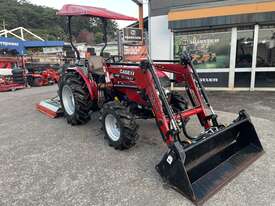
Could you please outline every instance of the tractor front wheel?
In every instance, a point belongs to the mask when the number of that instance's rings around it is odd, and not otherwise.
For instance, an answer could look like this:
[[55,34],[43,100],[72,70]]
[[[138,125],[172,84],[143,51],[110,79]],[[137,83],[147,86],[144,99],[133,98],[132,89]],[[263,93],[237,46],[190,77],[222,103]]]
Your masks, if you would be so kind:
[[139,137],[137,133],[138,127],[138,126],[135,121],[134,115],[128,111],[126,107],[122,105],[118,102],[112,101],[114,102],[109,102],[103,105],[103,107],[101,111],[101,119],[103,128],[105,135],[105,137],[108,141],[110,146],[120,150],[128,149],[135,145],[138,138]]

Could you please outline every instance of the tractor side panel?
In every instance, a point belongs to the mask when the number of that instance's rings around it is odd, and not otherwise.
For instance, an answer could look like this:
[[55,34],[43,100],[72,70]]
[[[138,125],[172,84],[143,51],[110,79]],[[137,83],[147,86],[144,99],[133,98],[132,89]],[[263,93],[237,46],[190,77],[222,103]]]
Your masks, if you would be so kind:
[[147,105],[147,103],[143,97],[142,98],[142,94],[143,93],[139,92],[145,89],[145,85],[142,81],[142,85],[138,82],[138,78],[140,78],[140,73],[142,73],[141,68],[139,67],[135,67],[115,66],[107,66],[107,70],[109,74],[111,82],[118,91],[126,95],[129,100],[141,105]]

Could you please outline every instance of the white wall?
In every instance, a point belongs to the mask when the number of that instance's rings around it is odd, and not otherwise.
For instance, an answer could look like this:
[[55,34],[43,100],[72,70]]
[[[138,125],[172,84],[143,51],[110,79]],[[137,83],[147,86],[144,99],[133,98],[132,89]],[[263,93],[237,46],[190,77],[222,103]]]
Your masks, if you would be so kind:
[[149,36],[150,52],[151,58],[157,60],[161,60],[161,59],[165,60],[169,60],[173,59],[173,34],[168,28],[168,17],[169,16],[165,15],[164,16],[160,16],[152,17],[149,18],[149,32],[150,38]]

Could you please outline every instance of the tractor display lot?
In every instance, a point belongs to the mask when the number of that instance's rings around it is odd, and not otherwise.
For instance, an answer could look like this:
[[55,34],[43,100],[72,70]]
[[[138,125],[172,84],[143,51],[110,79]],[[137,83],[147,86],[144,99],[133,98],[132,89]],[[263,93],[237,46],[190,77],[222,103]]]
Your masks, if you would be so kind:
[[[102,131],[98,113],[94,113],[90,122],[83,126],[70,126],[63,118],[55,119],[50,119],[35,110],[35,104],[42,100],[56,95],[57,86],[48,86],[50,87],[35,88],[0,94],[0,205],[16,205],[20,206],[45,205],[57,206],[84,205],[136,205],[140,206],[147,205],[176,206],[181,205],[188,206],[194,205],[181,195],[165,185],[154,168],[168,148],[160,140],[160,136],[154,120],[139,121],[140,127],[139,131],[140,137],[135,147],[125,151],[119,151],[109,147]],[[274,148],[275,142],[275,92],[209,92],[209,97],[221,120],[227,123],[236,118],[239,110],[245,107],[251,116],[266,153],[258,160],[204,204],[210,206],[224,206],[228,205],[245,206],[255,205],[262,206],[275,206],[275,152]],[[189,126],[191,130],[196,130]]]

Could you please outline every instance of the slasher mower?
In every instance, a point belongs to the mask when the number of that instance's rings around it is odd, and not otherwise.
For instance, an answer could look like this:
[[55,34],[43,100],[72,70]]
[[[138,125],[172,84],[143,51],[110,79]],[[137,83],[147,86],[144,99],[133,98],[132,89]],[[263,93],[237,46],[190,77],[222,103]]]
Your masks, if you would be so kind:
[[[167,144],[168,150],[156,167],[157,171],[164,180],[174,188],[196,204],[201,204],[263,154],[263,149],[249,115],[243,110],[239,112],[239,116],[228,126],[219,123],[217,116],[211,106],[204,88],[196,71],[192,65],[190,55],[184,53],[178,61],[162,60],[154,61],[149,58],[138,63],[121,62],[123,57],[114,57],[107,59],[100,57],[95,57],[85,60],[80,60],[79,53],[72,43],[78,58],[75,65],[64,69],[59,85],[59,96],[66,120],[73,125],[84,124],[88,122],[92,111],[100,110],[102,126],[109,145],[119,150],[129,149],[135,145],[139,137],[136,119],[155,119],[163,141]],[[107,34],[106,30],[109,19],[131,20],[135,19],[99,8],[94,7],[71,5],[65,5],[58,13],[58,15],[68,16],[68,26],[71,40],[70,24],[72,16],[81,16],[96,17],[102,19],[105,46],[102,50],[102,55],[107,43]],[[174,75],[173,83],[185,83],[185,92],[189,100],[178,93],[166,89],[167,78],[163,78],[164,71]],[[195,137],[189,136],[186,127],[191,116],[196,116],[204,131]]]

